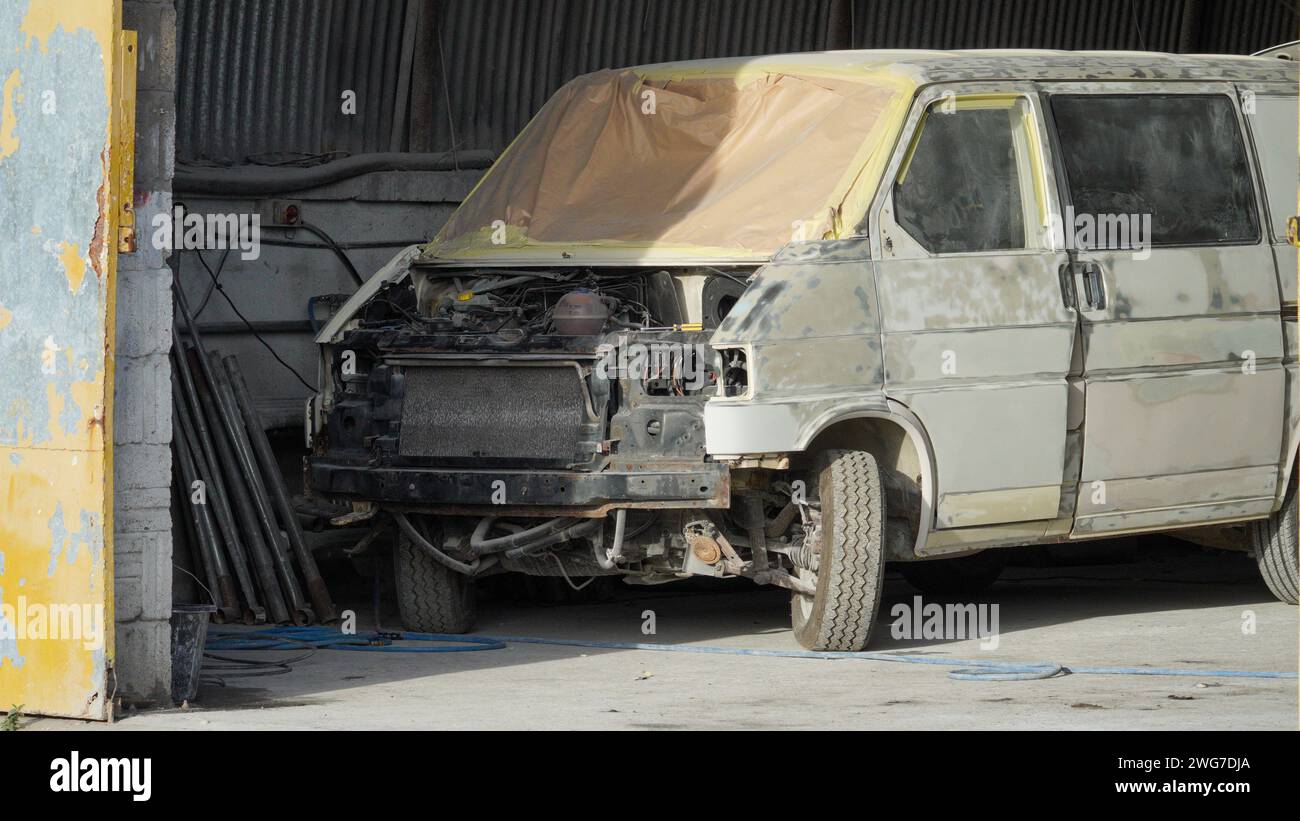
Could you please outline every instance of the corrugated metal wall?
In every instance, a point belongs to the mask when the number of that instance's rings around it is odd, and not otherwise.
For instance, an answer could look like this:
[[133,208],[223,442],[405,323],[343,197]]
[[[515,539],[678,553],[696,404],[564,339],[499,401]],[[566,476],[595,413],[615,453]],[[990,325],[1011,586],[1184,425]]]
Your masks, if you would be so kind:
[[[222,0],[178,0],[178,161],[240,163],[278,153],[366,152],[396,150],[501,149],[561,83],[578,74],[601,68],[689,58],[844,48],[1064,48],[1246,53],[1298,37],[1295,0]],[[343,90],[357,92],[357,113],[350,117],[340,111]]]
[[560,85],[574,76],[597,69],[701,57],[826,49],[832,0],[730,0],[726,2],[687,0],[448,0],[434,4],[436,17],[424,42],[432,44],[431,70],[416,79],[413,122],[429,126],[413,133],[412,150],[437,151],[456,147],[501,149]]
[[1261,0],[1257,2],[1214,2],[1210,0],[1201,0],[1195,27],[1194,41],[1188,50],[1193,52],[1232,53],[1252,53],[1279,42],[1295,40],[1297,36],[1297,3],[1293,0]]
[[[858,48],[1004,48],[1101,49],[1179,51],[1179,34],[1186,4],[1183,0],[1088,0],[1084,2],[1059,2],[1036,0],[987,0],[983,2],[963,2],[959,0],[858,0],[853,3],[853,41]],[[1243,3],[1226,3],[1231,6],[1242,7]]]
[[[321,153],[338,151],[357,153],[387,149],[394,126],[404,28],[408,25],[408,5],[413,13],[420,0],[181,0],[177,4],[178,89],[177,160],[245,163],[251,156],[267,162],[275,158],[258,156],[286,152]],[[357,108],[354,116],[343,114],[341,95],[345,89],[356,92]]]

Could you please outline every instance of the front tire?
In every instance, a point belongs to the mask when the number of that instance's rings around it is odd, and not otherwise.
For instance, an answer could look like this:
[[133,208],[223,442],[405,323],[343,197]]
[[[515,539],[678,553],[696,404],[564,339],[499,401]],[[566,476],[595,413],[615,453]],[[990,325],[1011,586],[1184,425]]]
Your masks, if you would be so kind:
[[868,645],[883,589],[885,502],[881,473],[874,457],[865,451],[832,450],[820,455],[815,483],[821,510],[817,573],[800,569],[799,576],[811,582],[815,576],[815,595],[792,593],[791,610],[793,631],[800,644],[811,651],[859,652]]
[[1261,575],[1272,593],[1278,600],[1295,606],[1300,596],[1300,580],[1298,574],[1300,543],[1297,530],[1297,492],[1294,482],[1282,507],[1271,515],[1269,519],[1251,523],[1250,530],[1251,543]]
[[[457,634],[468,633],[473,627],[476,616],[475,586],[473,579],[444,566],[398,529],[394,550],[394,571],[398,603],[403,627],[412,632]],[[420,527],[427,539],[431,529]],[[413,518],[416,528],[422,525]],[[437,539],[430,539],[436,545]]]

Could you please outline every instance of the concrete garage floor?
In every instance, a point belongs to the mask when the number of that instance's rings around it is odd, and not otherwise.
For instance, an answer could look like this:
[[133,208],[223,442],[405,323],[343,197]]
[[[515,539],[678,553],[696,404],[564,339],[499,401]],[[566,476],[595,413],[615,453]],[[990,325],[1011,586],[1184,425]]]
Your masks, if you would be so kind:
[[[118,720],[113,729],[508,729],[977,729],[1297,729],[1297,681],[1277,680],[1076,675],[1029,683],[951,681],[942,667],[847,660],[833,661],[513,645],[504,650],[440,655],[320,651],[284,676],[231,680],[226,688],[207,686],[194,708],[134,712]],[[1274,602],[1245,555],[1206,551],[1160,539],[1138,559],[1107,565],[1014,567],[979,601],[1000,604],[1001,645],[994,651],[980,650],[978,641],[899,641],[889,637],[890,607],[916,594],[902,579],[891,573],[874,650],[1068,664],[1297,670],[1297,608]],[[612,599],[601,603],[542,606],[499,599],[482,602],[479,633],[797,650],[788,628],[786,595],[739,582],[723,587],[674,586],[644,589],[615,585]],[[656,613],[657,635],[641,635],[642,613],[649,608]],[[363,583],[350,590],[359,614],[369,611]],[[40,720],[29,726],[50,729],[87,726],[79,722]],[[1245,611],[1255,613],[1256,634],[1242,635]]]

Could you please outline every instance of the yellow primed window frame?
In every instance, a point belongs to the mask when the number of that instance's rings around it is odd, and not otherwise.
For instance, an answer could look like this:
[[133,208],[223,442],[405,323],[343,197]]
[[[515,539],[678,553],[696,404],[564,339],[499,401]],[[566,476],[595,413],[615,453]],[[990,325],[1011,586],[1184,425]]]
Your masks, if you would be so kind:
[[905,181],[924,130],[935,109],[940,106],[953,105],[952,111],[943,111],[942,115],[973,110],[1018,110],[1020,115],[1012,134],[1013,144],[1015,149],[1024,223],[1025,247],[998,250],[1013,251],[1046,247],[1045,239],[1050,223],[1042,137],[1032,99],[1023,93],[1004,93],[959,95],[952,97],[942,97],[929,103],[917,123],[890,192],[891,201],[896,195],[896,188]]

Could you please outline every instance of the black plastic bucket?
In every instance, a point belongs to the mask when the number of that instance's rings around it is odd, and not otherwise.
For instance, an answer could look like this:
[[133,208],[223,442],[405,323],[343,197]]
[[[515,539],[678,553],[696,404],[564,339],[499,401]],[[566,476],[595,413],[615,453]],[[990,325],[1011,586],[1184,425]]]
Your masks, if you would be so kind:
[[171,659],[172,663],[171,694],[173,701],[177,703],[194,700],[198,693],[204,648],[210,616],[218,609],[213,605],[174,605],[170,621],[171,629]]

